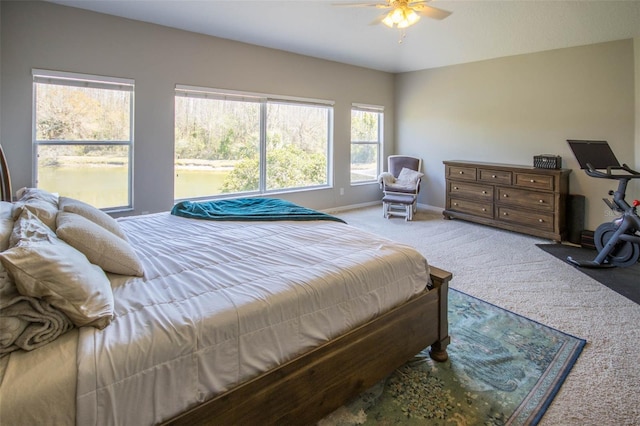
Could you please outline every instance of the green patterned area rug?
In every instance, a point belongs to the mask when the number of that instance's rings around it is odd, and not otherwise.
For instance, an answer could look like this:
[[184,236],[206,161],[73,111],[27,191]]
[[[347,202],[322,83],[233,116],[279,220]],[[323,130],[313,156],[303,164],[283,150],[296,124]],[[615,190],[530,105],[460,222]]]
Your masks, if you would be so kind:
[[454,425],[458,426],[479,425],[534,425],[538,423],[583,349],[585,341],[548,327],[458,291],[450,290],[449,301],[449,316],[451,343],[448,347],[449,360],[439,364],[428,357],[428,348],[384,380],[319,422],[318,426],[366,425]]

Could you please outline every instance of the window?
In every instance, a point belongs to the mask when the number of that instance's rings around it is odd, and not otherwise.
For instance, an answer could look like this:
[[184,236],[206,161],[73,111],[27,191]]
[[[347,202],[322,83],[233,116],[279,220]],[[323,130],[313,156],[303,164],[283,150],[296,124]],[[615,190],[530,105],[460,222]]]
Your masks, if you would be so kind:
[[87,202],[99,208],[132,208],[133,104],[134,80],[53,71],[33,70],[34,102],[33,114],[34,180],[36,187]]
[[383,128],[383,108],[376,106],[359,105],[353,104],[351,112],[351,159],[350,168],[351,183],[366,183],[376,181],[381,171],[381,162],[380,158],[382,150]]
[[175,104],[175,174],[174,197],[178,199],[219,196],[231,194],[265,193],[328,186],[330,140],[332,121],[332,107],[330,102],[233,92],[187,86],[177,86]]

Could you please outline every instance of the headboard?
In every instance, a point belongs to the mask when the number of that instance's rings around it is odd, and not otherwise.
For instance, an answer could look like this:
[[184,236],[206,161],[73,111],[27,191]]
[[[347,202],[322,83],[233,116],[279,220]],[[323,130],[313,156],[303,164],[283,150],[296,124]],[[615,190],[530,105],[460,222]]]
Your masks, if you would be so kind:
[[12,191],[10,175],[8,166],[4,152],[0,143],[0,169],[1,201],[12,201]]

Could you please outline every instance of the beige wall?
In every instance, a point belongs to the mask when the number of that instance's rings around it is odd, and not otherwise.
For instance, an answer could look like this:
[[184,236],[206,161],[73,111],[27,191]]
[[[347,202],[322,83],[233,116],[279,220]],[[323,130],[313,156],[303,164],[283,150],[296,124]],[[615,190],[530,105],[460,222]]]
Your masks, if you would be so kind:
[[455,159],[531,165],[533,155],[544,153],[559,154],[563,159],[563,167],[573,169],[570,179],[571,193],[586,195],[587,228],[592,229],[609,218],[609,211],[601,200],[612,185],[610,181],[589,178],[579,167],[565,139],[607,140],[620,160],[632,163],[634,159],[635,134],[634,55],[633,39],[580,47],[563,49],[401,74],[396,77],[396,145],[399,152],[415,154],[424,158],[426,177],[420,203],[443,208],[445,200],[444,168],[442,161]]
[[[134,191],[135,213],[168,210],[173,204],[173,109],[175,84],[182,84],[331,100],[335,101],[334,118],[334,188],[301,193],[286,194],[286,198],[313,208],[327,209],[336,206],[364,203],[380,199],[380,191],[377,184],[349,187],[350,106],[353,102],[385,106],[385,154],[393,153],[394,77],[390,74],[216,38],[48,3],[2,1],[0,5],[2,9],[2,87],[1,113],[3,125],[0,136],[10,163],[14,187],[32,186],[32,139],[31,134],[32,68],[57,70],[129,78],[135,79],[135,136]],[[339,196],[339,188],[345,188],[345,196]]]

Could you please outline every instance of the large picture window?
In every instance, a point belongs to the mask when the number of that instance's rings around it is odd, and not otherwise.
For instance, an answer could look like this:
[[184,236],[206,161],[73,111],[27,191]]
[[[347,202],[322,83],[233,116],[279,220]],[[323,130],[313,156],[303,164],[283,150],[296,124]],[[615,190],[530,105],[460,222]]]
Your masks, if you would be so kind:
[[352,184],[375,182],[381,171],[381,162],[380,158],[382,150],[383,130],[383,108],[376,106],[359,105],[353,104],[351,112],[351,146],[350,179]]
[[35,186],[62,195],[82,200],[101,209],[132,208],[133,102],[134,80],[41,70],[33,70],[34,103],[33,114],[34,178]]
[[332,119],[332,105],[328,102],[302,99],[280,98],[266,95],[219,91],[211,89],[179,85],[176,89],[175,112],[175,176],[174,197],[179,199],[294,190],[329,186],[329,156]]

